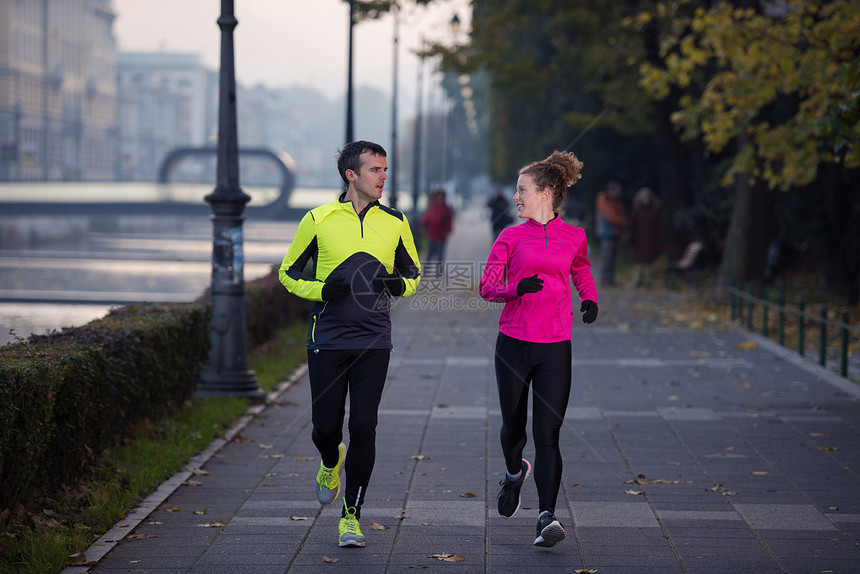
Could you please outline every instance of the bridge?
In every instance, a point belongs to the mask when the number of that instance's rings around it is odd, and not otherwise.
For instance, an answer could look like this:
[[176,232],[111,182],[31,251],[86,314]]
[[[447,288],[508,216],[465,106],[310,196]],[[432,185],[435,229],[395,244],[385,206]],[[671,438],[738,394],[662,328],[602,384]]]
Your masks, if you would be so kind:
[[[158,183],[148,182],[14,182],[0,186],[0,214],[7,216],[18,215],[98,215],[124,214],[145,215],[207,215],[211,212],[201,193],[194,195],[175,193],[170,190],[172,177],[178,165],[186,158],[198,156],[215,157],[217,152],[215,147],[192,148],[192,147],[175,148],[165,156],[158,173]],[[262,219],[299,219],[307,209],[290,207],[289,202],[295,187],[296,179],[294,162],[287,153],[263,148],[239,148],[240,156],[262,157],[271,160],[281,175],[276,197],[263,193],[250,193],[254,199],[245,208],[244,215]],[[175,184],[198,187],[202,184]]]

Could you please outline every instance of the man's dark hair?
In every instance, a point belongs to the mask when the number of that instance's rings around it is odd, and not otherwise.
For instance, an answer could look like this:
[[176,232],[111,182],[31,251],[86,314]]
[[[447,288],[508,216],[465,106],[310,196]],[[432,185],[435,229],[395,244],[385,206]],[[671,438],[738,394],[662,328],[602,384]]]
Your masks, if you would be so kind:
[[372,142],[362,140],[347,143],[339,153],[337,160],[338,171],[344,182],[349,184],[345,173],[348,169],[358,172],[360,167],[360,158],[361,154],[367,152],[387,158],[386,150],[380,145]]

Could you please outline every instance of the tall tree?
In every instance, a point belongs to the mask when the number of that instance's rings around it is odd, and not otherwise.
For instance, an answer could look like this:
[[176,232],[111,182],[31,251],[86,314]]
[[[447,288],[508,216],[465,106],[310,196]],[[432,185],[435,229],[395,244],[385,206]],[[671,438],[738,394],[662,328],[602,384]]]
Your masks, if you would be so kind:
[[[833,2],[810,0],[793,3],[763,2],[755,7],[724,1],[694,12],[691,18],[681,19],[665,11],[641,12],[636,24],[642,28],[652,20],[668,23],[674,33],[666,35],[660,46],[663,66],[646,62],[642,67],[642,85],[657,99],[664,98],[672,88],[685,90],[671,119],[687,138],[700,138],[709,154],[729,153],[730,162],[721,179],[726,186],[734,185],[737,195],[720,274],[721,286],[732,280],[757,279],[765,265],[760,265],[766,246],[759,231],[769,226],[752,223],[773,213],[766,207],[774,189],[797,193],[811,185],[826,187],[846,178],[837,175],[860,168],[860,128],[857,123],[860,88],[860,3],[856,0]],[[825,253],[849,273],[837,279],[857,283],[857,239],[841,250],[847,257]],[[855,189],[841,187],[838,196],[857,198]],[[851,199],[839,203],[850,208]],[[681,0],[680,5],[695,3]]]

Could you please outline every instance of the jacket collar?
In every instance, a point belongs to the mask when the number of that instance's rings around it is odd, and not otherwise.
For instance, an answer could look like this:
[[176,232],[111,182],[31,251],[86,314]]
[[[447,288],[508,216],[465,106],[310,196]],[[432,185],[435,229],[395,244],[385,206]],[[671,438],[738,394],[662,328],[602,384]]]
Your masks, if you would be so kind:
[[[351,211],[355,212],[354,207],[351,202],[345,198],[346,193],[345,191],[340,194],[338,201],[341,205],[341,207],[346,209],[348,207]],[[361,219],[372,207],[380,205],[379,200],[375,200],[368,204],[358,215]]]
[[[547,222],[546,227],[548,228],[557,226],[562,220],[560,216],[557,212],[552,219]],[[544,225],[532,219],[527,219],[526,225],[535,226],[540,228],[544,228]]]

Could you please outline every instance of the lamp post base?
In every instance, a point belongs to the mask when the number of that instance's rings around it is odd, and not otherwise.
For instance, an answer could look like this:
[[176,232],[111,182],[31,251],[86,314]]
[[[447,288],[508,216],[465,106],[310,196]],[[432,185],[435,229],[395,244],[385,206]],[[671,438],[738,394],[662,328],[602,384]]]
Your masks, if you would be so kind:
[[266,399],[266,393],[260,389],[253,371],[247,370],[243,371],[226,371],[218,373],[206,372],[201,376],[201,381],[195,393],[195,397],[199,398],[208,397],[231,397],[246,398],[255,403],[263,403]]

